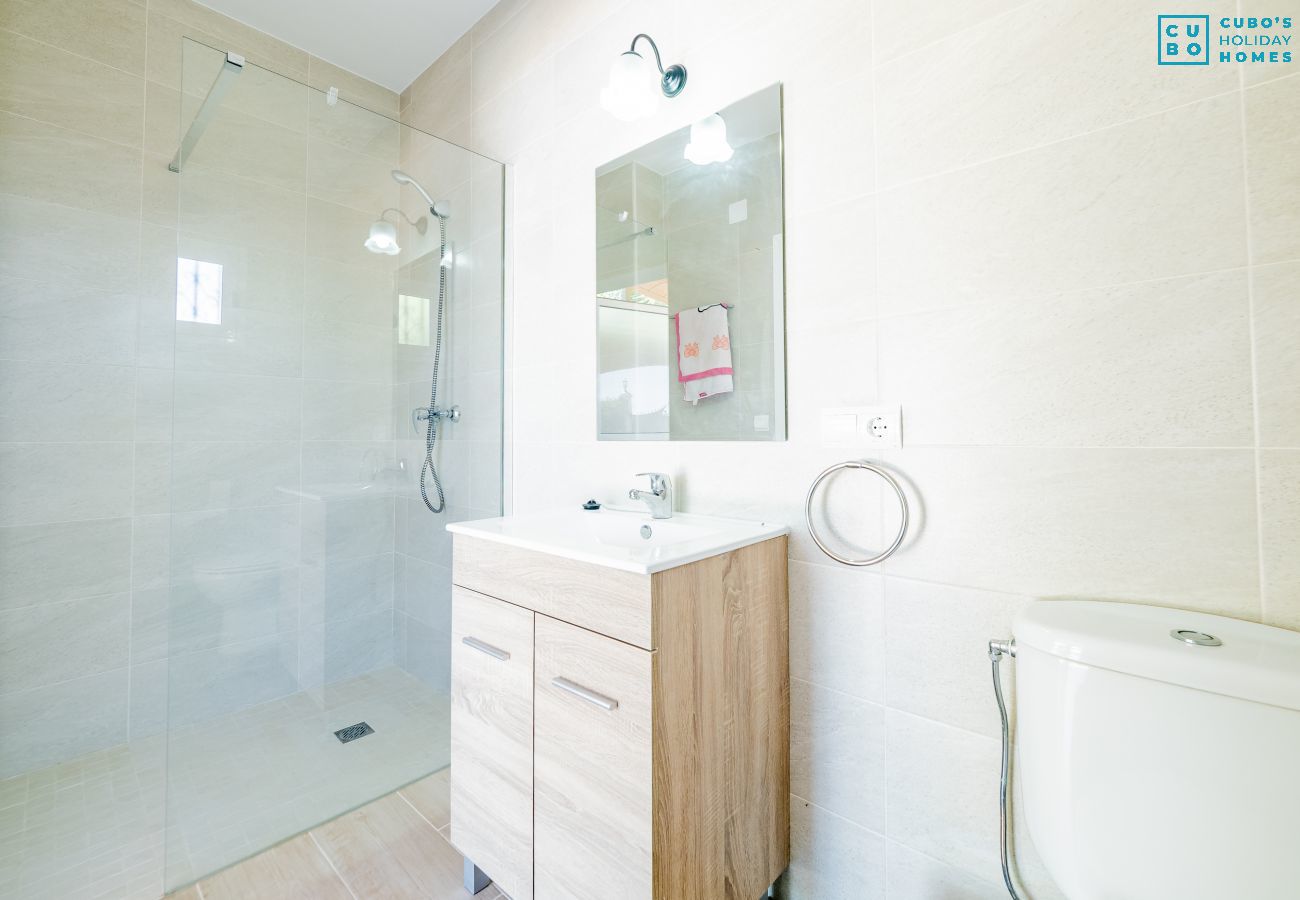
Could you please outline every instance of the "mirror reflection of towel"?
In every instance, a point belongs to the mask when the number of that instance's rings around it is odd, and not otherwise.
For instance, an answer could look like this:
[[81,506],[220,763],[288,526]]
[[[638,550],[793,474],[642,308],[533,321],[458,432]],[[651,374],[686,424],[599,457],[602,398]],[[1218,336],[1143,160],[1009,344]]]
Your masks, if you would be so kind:
[[678,356],[679,381],[683,386],[685,400],[693,403],[712,395],[730,392],[734,390],[728,319],[729,306],[723,302],[705,307],[687,309],[675,314]]

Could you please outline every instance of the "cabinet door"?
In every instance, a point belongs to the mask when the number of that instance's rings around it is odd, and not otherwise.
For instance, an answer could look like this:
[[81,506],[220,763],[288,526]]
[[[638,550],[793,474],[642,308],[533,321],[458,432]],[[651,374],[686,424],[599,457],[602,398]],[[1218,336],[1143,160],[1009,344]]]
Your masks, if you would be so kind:
[[541,615],[536,615],[534,821],[535,897],[539,900],[650,900],[653,891],[652,853],[651,652]]
[[531,611],[457,587],[453,588],[451,720],[451,842],[515,900],[529,900],[533,895],[532,821],[533,817],[533,709],[534,615]]

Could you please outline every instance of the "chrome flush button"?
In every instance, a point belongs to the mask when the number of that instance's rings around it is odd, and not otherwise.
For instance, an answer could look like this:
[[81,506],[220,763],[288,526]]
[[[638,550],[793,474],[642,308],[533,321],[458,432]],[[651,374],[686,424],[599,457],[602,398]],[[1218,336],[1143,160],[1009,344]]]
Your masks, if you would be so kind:
[[1179,641],[1196,646],[1213,647],[1222,645],[1222,641],[1213,635],[1189,629],[1175,629],[1170,631],[1170,636]]

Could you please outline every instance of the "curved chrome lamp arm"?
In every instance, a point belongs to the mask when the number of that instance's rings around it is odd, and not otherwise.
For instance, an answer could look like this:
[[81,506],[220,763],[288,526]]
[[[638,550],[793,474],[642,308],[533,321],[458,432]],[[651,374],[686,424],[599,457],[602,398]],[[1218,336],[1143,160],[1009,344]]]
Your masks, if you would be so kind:
[[661,76],[661,88],[665,96],[671,98],[679,95],[685,85],[687,78],[687,73],[685,67],[679,64],[674,64],[665,69],[656,42],[648,34],[639,33],[632,40],[629,51],[635,53],[638,41],[643,40],[648,41],[654,53],[655,61]]
[[399,208],[389,207],[382,211],[379,218],[386,220],[387,213],[391,212],[395,212],[399,215],[410,225],[416,229],[418,233],[423,234],[426,232],[428,223],[426,218],[422,217],[418,220],[414,221]]

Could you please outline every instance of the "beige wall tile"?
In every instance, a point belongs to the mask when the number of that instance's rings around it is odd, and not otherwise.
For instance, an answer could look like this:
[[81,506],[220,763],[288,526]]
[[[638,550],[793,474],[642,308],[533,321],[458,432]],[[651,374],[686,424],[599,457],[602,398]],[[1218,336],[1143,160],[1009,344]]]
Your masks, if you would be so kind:
[[[1026,3],[884,65],[875,71],[880,185],[892,185],[1096,130],[1239,88],[1235,66],[1209,66],[1170,71],[1154,69],[1151,57],[1156,15],[1163,7],[1124,0],[1096,0],[1086,4]],[[1214,18],[1235,12],[1233,0],[1217,0],[1202,9]],[[918,19],[958,4],[926,5],[926,12],[902,13]],[[948,17],[948,22],[978,12],[978,6]],[[1065,33],[1074,36],[1064,45],[1057,39]]]
[[326,92],[332,87],[338,88],[340,98],[363,108],[388,116],[396,117],[399,112],[399,95],[392,91],[315,56],[310,56],[308,63],[308,85],[319,92]]
[[1259,419],[1259,443],[1267,447],[1300,447],[1300,375],[1300,261],[1256,268],[1251,271],[1253,296],[1257,404]]
[[885,895],[893,900],[933,900],[938,897],[947,900],[1003,900],[1007,895],[1005,887],[1000,883],[985,880],[943,863],[900,843],[889,841],[886,850],[887,871]]
[[0,613],[0,682],[5,693],[19,692],[121,668],[127,664],[127,645],[129,594],[120,593],[64,602],[51,603]]
[[881,579],[877,574],[836,566],[790,561],[790,663],[792,676],[862,699],[881,703],[885,696],[885,672],[884,668],[885,628]]
[[43,201],[9,196],[0,205],[0,231],[6,235],[5,253],[0,254],[0,277],[9,276],[38,282],[60,289],[91,288],[107,293],[127,292],[136,289],[138,274],[140,232],[137,219],[128,219],[85,210],[77,210]]
[[996,738],[1000,732],[1000,720],[987,683],[989,664],[986,649],[988,640],[1011,637],[1013,618],[1027,601],[1020,596],[892,577],[884,579],[886,686],[886,703],[893,708]]
[[140,216],[141,153],[139,149],[108,142],[85,134],[8,113],[0,113],[0,193],[29,198],[72,208],[69,214],[82,209],[129,219]]
[[884,833],[886,824],[885,781],[885,708],[876,704],[795,678],[791,683],[791,792],[825,810],[878,833]]
[[131,522],[126,517],[102,520],[0,528],[0,609],[12,609],[46,603],[72,600],[104,593],[122,593],[130,589]]
[[0,9],[0,27],[134,74],[142,74],[144,70],[145,3],[134,0],[8,0]]
[[[131,445],[127,443],[82,442],[78,443],[34,443],[0,444],[0,525],[26,525],[120,517],[131,514]],[[96,472],[95,478],[68,477],[71,472]]]
[[9,31],[0,30],[0,108],[35,120],[94,135],[105,140],[130,146],[140,146],[143,103],[142,79],[138,76]]
[[882,836],[818,807],[799,797],[791,796],[791,864],[780,880],[780,895],[795,898],[843,898],[883,896],[885,873],[885,842]]
[[[1121,126],[881,193],[878,211],[880,301],[883,311],[897,312],[951,305],[991,296],[1010,298],[1236,267],[1245,263],[1240,127],[1237,97],[1208,100]],[[1174,210],[1175,197],[1187,205]]]
[[1300,156],[1300,137],[1294,123],[1300,115],[1300,77],[1293,76],[1249,88],[1245,93],[1246,136],[1247,142],[1251,255],[1253,263],[1269,263],[1300,258],[1300,166],[1295,162]]
[[1300,631],[1300,451],[1265,450],[1260,453],[1260,511],[1264,592],[1264,619],[1266,623]]
[[882,319],[880,323],[880,396],[905,401],[907,444],[966,444],[1060,446],[1251,446],[1254,440],[1248,284],[1245,269],[1021,300],[989,301],[931,313]]
[[931,53],[934,44],[944,38],[997,17],[1009,10],[1026,5],[1023,0],[945,0],[922,4],[903,4],[885,0],[872,0],[875,48],[881,63],[915,51],[919,57]]
[[1257,620],[1260,613],[1254,499],[1254,458],[1251,450],[1103,450],[976,448],[916,449],[887,454],[918,488],[917,516],[906,544],[884,567],[889,574],[1034,596],[1083,597],[1157,603]]

